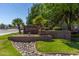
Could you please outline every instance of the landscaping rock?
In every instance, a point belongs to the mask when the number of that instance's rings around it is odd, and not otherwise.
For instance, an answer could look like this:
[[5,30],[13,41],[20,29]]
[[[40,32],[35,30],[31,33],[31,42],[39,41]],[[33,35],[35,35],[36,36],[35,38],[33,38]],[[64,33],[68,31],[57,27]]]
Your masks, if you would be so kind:
[[23,57],[24,56],[71,56],[73,55],[65,54],[46,54],[38,52],[35,47],[35,42],[13,42],[15,41],[12,42],[14,47],[18,50],[19,50]]

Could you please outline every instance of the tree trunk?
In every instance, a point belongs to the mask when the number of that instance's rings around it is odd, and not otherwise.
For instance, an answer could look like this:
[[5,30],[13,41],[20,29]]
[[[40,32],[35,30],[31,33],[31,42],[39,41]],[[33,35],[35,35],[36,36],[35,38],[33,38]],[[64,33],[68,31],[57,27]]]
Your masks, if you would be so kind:
[[71,31],[71,24],[68,25],[68,30]]
[[21,29],[19,23],[18,26],[19,34],[21,34]]
[[23,34],[26,34],[24,33],[25,31],[25,25],[23,25]]
[[68,30],[71,31],[71,23],[73,15],[72,14],[72,6],[73,5],[69,4],[70,9],[69,13],[70,11],[69,19],[70,21],[68,25]]
[[40,25],[38,25],[39,31],[38,29],[38,33],[39,35],[42,30]]

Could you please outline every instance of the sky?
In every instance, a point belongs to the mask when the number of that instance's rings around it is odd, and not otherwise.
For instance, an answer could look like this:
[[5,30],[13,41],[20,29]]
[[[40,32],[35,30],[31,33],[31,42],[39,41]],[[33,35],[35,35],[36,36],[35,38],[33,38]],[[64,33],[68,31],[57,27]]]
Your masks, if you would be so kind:
[[14,3],[16,4],[10,3],[3,3],[5,4],[1,3],[3,4],[0,3],[0,25],[1,23],[6,24],[11,24],[13,19],[17,18],[21,18],[25,24],[27,19],[26,18],[28,15],[28,8],[31,8],[32,6],[32,4],[30,3]]

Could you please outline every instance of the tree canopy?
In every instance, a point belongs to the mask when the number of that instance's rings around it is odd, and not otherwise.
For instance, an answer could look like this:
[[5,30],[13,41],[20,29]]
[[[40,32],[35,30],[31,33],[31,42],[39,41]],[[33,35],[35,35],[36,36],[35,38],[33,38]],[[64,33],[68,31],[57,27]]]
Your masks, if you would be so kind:
[[[71,29],[72,24],[77,23],[78,25],[79,17],[79,4],[71,3],[73,4],[69,3],[47,3],[43,4],[33,4],[33,5],[30,12],[29,13],[27,20],[28,18],[27,23],[28,24],[33,24],[33,20],[39,16],[40,14],[42,17],[42,18],[47,20],[49,22],[45,23],[47,24],[49,28],[52,28],[56,26],[63,25],[61,24],[66,23],[68,30],[72,30]],[[41,19],[41,21],[42,21],[42,20]]]
[[12,23],[16,28],[17,26],[20,34],[21,32],[21,27],[25,25],[24,24],[21,18],[15,18],[16,19],[13,19]]

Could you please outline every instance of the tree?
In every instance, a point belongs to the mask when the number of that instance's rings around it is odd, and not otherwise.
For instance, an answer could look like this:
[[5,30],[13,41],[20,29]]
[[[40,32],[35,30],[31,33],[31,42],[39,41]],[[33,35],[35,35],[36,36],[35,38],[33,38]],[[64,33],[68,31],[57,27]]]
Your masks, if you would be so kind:
[[42,26],[44,27],[46,22],[48,21],[45,19],[40,15],[41,16],[37,16],[34,20],[33,18],[33,22],[32,20],[33,24],[37,25]]
[[21,26],[25,25],[24,24],[21,18],[15,18],[17,19],[13,19],[12,24],[18,28],[20,35],[21,33]]
[[39,33],[43,27],[44,30],[45,25],[47,22],[46,18],[45,20],[41,15],[39,16],[38,16],[34,19],[32,20],[34,21],[32,21],[34,25],[38,25],[39,29]]
[[8,28],[11,28],[9,29],[13,28],[12,24],[8,24]]
[[28,20],[27,22],[30,24],[33,24],[32,21],[34,19],[38,16],[40,15],[45,19],[47,19],[48,23],[48,27],[51,28],[52,28],[59,25],[61,22],[61,26],[63,23],[66,23],[68,30],[71,30],[71,27],[74,22],[78,22],[77,21],[79,18],[79,4],[75,4],[71,3],[73,4],[65,3],[64,4],[62,3],[63,4],[57,3],[53,3],[55,4],[48,3],[50,4],[34,4],[32,7],[30,13],[29,11]]
[[0,23],[0,29],[5,29],[6,27],[6,25],[2,23],[1,25]]

